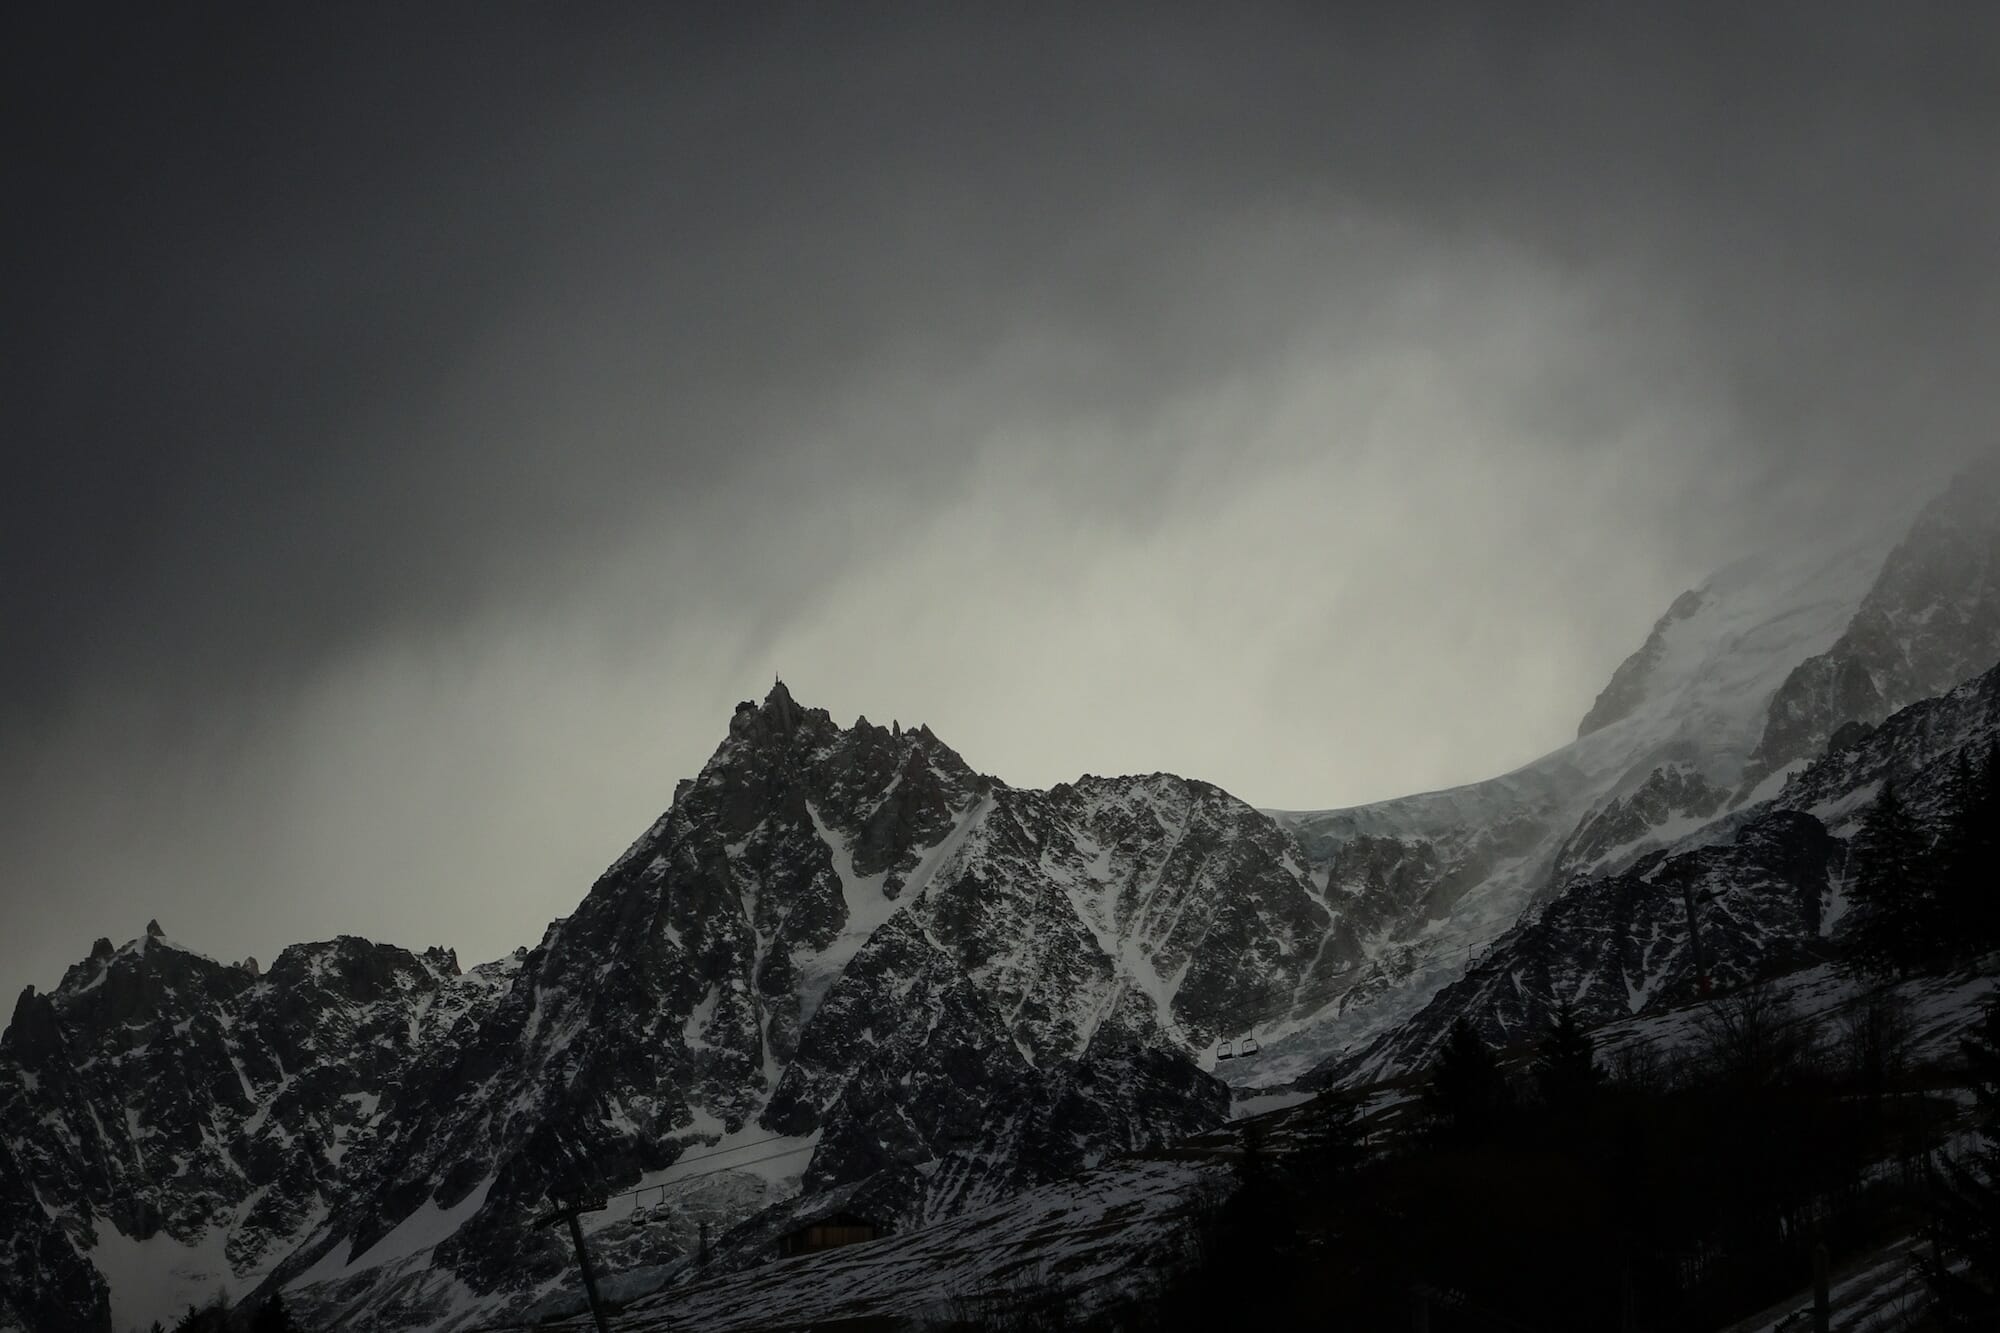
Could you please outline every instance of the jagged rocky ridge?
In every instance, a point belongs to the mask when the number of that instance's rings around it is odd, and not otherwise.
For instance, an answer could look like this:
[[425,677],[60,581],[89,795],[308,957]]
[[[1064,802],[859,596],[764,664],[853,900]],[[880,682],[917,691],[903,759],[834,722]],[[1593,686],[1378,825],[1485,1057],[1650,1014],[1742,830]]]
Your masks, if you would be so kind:
[[[1205,1033],[1204,990],[1236,984],[1225,966],[1205,969],[1169,1003],[1144,990],[1152,960],[1185,962],[1206,937],[1264,918],[1256,896],[1207,893],[1194,859],[1173,860],[1180,843],[1233,865],[1238,883],[1282,875],[1283,840],[1249,809],[1204,785],[1161,777],[1023,793],[979,777],[926,729],[838,728],[823,711],[800,708],[780,685],[761,706],[743,706],[706,770],[524,961],[514,985],[448,1061],[425,1073],[422,1112],[395,1120],[378,1153],[403,1174],[363,1184],[356,1203],[278,1277],[313,1282],[319,1303],[348,1317],[384,1318],[388,1297],[434,1309],[456,1300],[443,1274],[480,1295],[571,1282],[562,1248],[522,1226],[549,1183],[579,1161],[612,1188],[662,1179],[680,1153],[724,1135],[785,1136],[799,1144],[807,1192],[870,1181],[878,1213],[906,1225],[1081,1166],[1116,1148],[1205,1128],[1226,1116],[1227,1092],[1180,1054],[1164,1029],[1183,1022]],[[478,1201],[452,1238],[406,1274],[368,1263],[369,1245],[419,1206],[458,1209]],[[1161,882],[1187,909],[1125,959],[1104,950],[1091,914],[1146,913]],[[600,1239],[611,1266],[646,1260],[654,1239],[613,1220]],[[426,1198],[397,1180],[449,1183]],[[1235,967],[1254,968],[1255,952],[1230,951]]]
[[[1810,956],[1839,914],[1838,892],[1817,892],[1844,836],[1827,803],[1864,799],[1865,769],[1814,767],[1835,794],[1796,800],[1778,770],[1749,781],[1786,679],[1849,636],[1866,602],[1879,619],[1946,629],[1907,636],[1910,679],[1984,653],[1984,564],[1955,585],[1931,545],[1960,549],[1993,511],[1933,509],[1904,536],[1735,566],[1678,601],[1593,707],[1575,743],[1503,779],[1354,810],[1263,815],[1207,785],[1161,774],[1020,790],[978,775],[928,730],[838,725],[782,690],[741,708],[705,770],[535,948],[460,976],[454,960],[350,940],[288,949],[267,974],[205,959],[155,935],[96,951],[50,994],[24,996],[0,1048],[0,1328],[124,1328],[162,1293],[277,1286],[327,1323],[388,1329],[443,1326],[528,1307],[573,1283],[560,1243],[525,1226],[549,1182],[586,1166],[606,1187],[670,1185],[714,1145],[767,1144],[776,1161],[699,1182],[666,1225],[618,1211],[591,1219],[604,1266],[635,1281],[672,1270],[703,1219],[727,1229],[721,1262],[748,1262],[788,1219],[855,1204],[904,1226],[954,1213],[1148,1139],[1194,1132],[1226,1115],[1226,1091],[1206,1074],[1214,1041],[1254,1029],[1268,1054],[1222,1067],[1239,1083],[1280,1082],[1349,1049],[1341,1072],[1408,1062],[1465,990],[1431,1003],[1479,949],[1536,934],[1542,991],[1594,969],[1593,1001],[1640,1011],[1678,995],[1674,907],[1692,893],[1728,910],[1716,933],[1746,967]],[[1850,766],[1893,729],[1834,711],[1821,722]],[[1480,991],[1496,1026],[1533,1021]],[[1366,1043],[1420,1012],[1407,1041]],[[1513,976],[1491,953],[1466,978]]]
[[[761,705],[744,704],[706,769],[535,948],[460,978],[451,959],[347,941],[288,950],[262,979],[150,936],[79,965],[50,996],[26,995],[0,1060],[7,1140],[29,1149],[31,1188],[8,1197],[49,1203],[30,1239],[68,1266],[23,1254],[6,1273],[7,1318],[25,1327],[103,1327],[165,1312],[138,1304],[160,1268],[197,1266],[235,1292],[267,1284],[331,1324],[429,1328],[528,1303],[574,1281],[560,1242],[528,1225],[549,1185],[582,1169],[610,1189],[670,1181],[677,1157],[719,1142],[772,1141],[796,1151],[789,1165],[726,1179],[666,1234],[617,1215],[595,1219],[593,1242],[610,1269],[658,1267],[686,1248],[694,1219],[730,1224],[801,1189],[811,1196],[863,1189],[877,1214],[907,1226],[1085,1166],[1110,1152],[1211,1127],[1227,1117],[1228,1093],[1192,1060],[1244,1009],[1286,1000],[1328,924],[1290,838],[1257,812],[1207,784],[1161,775],[1019,790],[977,775],[929,730],[837,725],[776,687]],[[85,1261],[110,1269],[111,1301]]]
[[0,1047],[0,1174],[12,1178],[0,1194],[11,1244],[0,1258],[0,1322],[35,1328],[109,1328],[112,1311],[104,1276],[149,1289],[163,1281],[167,1245],[146,1245],[153,1237],[181,1238],[240,1292],[286,1257],[345,1193],[348,1153],[373,1135],[385,1100],[414,1061],[495,987],[492,967],[463,978],[449,950],[415,953],[350,937],[286,949],[261,977],[251,964],[219,964],[171,942],[156,927],[121,949],[102,939],[50,995],[23,993]]

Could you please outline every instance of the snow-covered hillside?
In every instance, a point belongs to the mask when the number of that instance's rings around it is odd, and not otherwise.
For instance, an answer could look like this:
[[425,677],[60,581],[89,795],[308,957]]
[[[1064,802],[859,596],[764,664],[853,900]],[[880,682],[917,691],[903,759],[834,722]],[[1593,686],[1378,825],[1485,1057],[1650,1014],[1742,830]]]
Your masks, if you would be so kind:
[[1839,639],[1878,577],[1898,534],[1891,528],[1809,551],[1784,551],[1738,562],[1678,599],[1600,695],[1573,742],[1509,774],[1469,786],[1344,810],[1272,813],[1298,840],[1341,922],[1341,970],[1320,978],[1315,1011],[1282,1015],[1260,1026],[1267,1054],[1239,1076],[1256,1083],[1283,1082],[1344,1047],[1361,1045],[1408,1019],[1533,906],[1572,876],[1619,867],[1741,804],[1734,794],[1761,736],[1770,700],[1797,664],[1825,651]]
[[[1677,599],[1594,702],[1573,742],[1507,775],[1469,786],[1347,810],[1272,813],[1296,835],[1338,921],[1340,969],[1314,978],[1315,1010],[1271,1016],[1257,1026],[1265,1052],[1254,1065],[1231,1067],[1231,1081],[1250,1086],[1276,1085],[1410,1023],[1440,990],[1465,975],[1523,917],[1543,911],[1572,885],[1613,877],[1660,849],[1721,837],[1736,814],[1766,801],[1843,730],[1878,723],[1897,707],[1945,690],[2000,660],[2000,462],[1965,473],[1912,520],[1741,560]],[[1866,684],[1831,693],[1805,685],[1829,673]]]
[[1331,1058],[1318,1077],[1362,1082],[1424,1063],[1455,1019],[1468,1018],[1500,1044],[1526,1040],[1545,1030],[1561,1006],[1591,1026],[1698,998],[1705,984],[1726,989],[1786,966],[1805,966],[1825,956],[1846,908],[1847,843],[1884,780],[1893,778],[1919,819],[1937,823],[1961,800],[1966,762],[1979,763],[2000,738],[2000,665],[1945,694],[1910,705],[1873,730],[1854,726],[1843,744],[1792,775],[1774,797],[1703,826],[1618,871],[1578,877],[1540,911],[1516,924],[1462,977],[1449,983],[1421,1011],[1356,1053]]

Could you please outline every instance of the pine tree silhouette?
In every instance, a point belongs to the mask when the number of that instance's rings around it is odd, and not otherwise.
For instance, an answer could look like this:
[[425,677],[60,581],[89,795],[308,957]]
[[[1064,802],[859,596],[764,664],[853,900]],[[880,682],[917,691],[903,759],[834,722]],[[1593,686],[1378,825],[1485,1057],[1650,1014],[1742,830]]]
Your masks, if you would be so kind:
[[1537,1091],[1544,1106],[1560,1115],[1571,1116],[1582,1110],[1595,1092],[1601,1079],[1601,1072],[1594,1060],[1594,1041],[1577,1023],[1571,1007],[1566,1000],[1559,1006],[1551,1026],[1541,1041],[1533,1070]]
[[1338,1094],[1328,1094],[1321,1097],[1312,1107],[1300,1130],[1301,1179],[1307,1188],[1321,1194],[1336,1190],[1361,1161],[1357,1105]]
[[[1987,1329],[2000,1327],[2000,987],[1984,1003],[1980,1028],[1962,1044],[1976,1101],[1978,1145],[1959,1157],[1943,1157],[1932,1174],[1932,1235],[1937,1247],[1925,1262],[1926,1273],[1948,1326]],[[1954,1272],[1954,1260],[1964,1265]]]
[[1885,781],[1855,842],[1859,866],[1851,886],[1846,967],[1851,971],[1881,975],[1900,974],[1923,964],[1933,953],[1934,928],[1933,857],[1915,820],[1892,781]]
[[259,1308],[250,1325],[251,1333],[298,1333],[297,1326],[292,1320],[281,1296],[275,1294]]
[[1486,1137],[1503,1123],[1512,1107],[1512,1091],[1495,1058],[1470,1022],[1462,1016],[1454,1022],[1438,1060],[1434,1063],[1425,1097],[1436,1131],[1443,1137],[1470,1140]]
[[1990,744],[1981,764],[1962,755],[1955,791],[1957,802],[1939,847],[1940,924],[1947,929],[1954,953],[1977,953],[2000,945],[2000,835],[2000,744]]
[[1239,1197],[1254,1203],[1253,1212],[1263,1213],[1275,1189],[1276,1177],[1269,1144],[1267,1127],[1259,1120],[1251,1119],[1244,1122],[1240,1134],[1240,1153],[1235,1162]]

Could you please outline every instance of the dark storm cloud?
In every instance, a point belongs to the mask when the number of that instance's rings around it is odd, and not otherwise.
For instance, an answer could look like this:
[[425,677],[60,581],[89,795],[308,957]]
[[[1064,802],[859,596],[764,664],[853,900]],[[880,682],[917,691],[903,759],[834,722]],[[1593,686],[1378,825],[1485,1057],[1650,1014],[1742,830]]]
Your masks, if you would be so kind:
[[[1008,584],[1044,550],[1074,552],[1078,582],[1330,458],[1335,488],[1285,523],[1321,581],[1367,582],[1333,537],[1380,520],[1380,496],[1409,493],[1408,541],[1522,616],[1542,564],[1487,560],[1465,544],[1514,531],[1484,511],[1518,510],[1517,540],[1602,566],[1611,545],[1656,574],[1574,591],[1592,610],[1644,600],[1751,537],[1835,522],[1995,438],[1997,20],[1977,6],[1334,7],[1051,9],[540,6],[53,9],[12,41],[6,486],[1,496],[0,781],[44,795],[8,887],[48,880],[99,806],[46,793],[100,791],[199,750],[209,781],[284,787],[320,699],[457,635],[522,664],[558,638],[590,662],[645,655],[665,626],[702,648],[719,697],[747,690],[734,676],[857,578],[906,588],[903,603],[853,602],[903,658],[895,617],[939,603],[940,586],[908,578],[986,531],[989,615],[1035,635],[1036,595]],[[1436,655],[1471,634],[1269,588],[1237,603],[1262,622],[1305,613]],[[1578,647],[1526,712],[1556,717],[1658,609],[1647,602]],[[178,878],[250,894],[219,833],[186,832]],[[1462,453],[1379,424],[1471,437],[1492,484],[1454,499]],[[257,867],[342,883],[337,854],[283,844]],[[1442,754],[1429,780],[1470,776],[1538,731]],[[1554,530],[1538,493],[1571,484],[1606,507]],[[1264,402],[1325,419],[1236,435]],[[217,817],[132,797],[167,826]],[[566,658],[521,672],[576,689]],[[1280,671],[1223,655],[1190,671]],[[593,745],[614,729],[578,714],[566,725]],[[1448,386],[1471,411],[1423,417]],[[1082,671],[1130,669],[1112,643]]]
[[[1694,305],[1699,334],[1727,344],[1750,447],[1788,467],[1888,388],[1906,432],[1909,379],[1963,381],[1991,331],[1993,33],[1954,10],[1844,24],[1820,8],[1734,19],[1690,11],[1522,23],[1514,12],[1322,21],[1310,11],[1069,22],[806,11],[688,25],[660,13],[551,6],[469,16],[243,12],[103,14],[44,46],[28,128],[27,231],[16,444],[26,470],[7,515],[11,697],[46,705],[59,684],[143,651],[148,678],[185,664],[212,686],[267,666],[296,670],[348,637],[456,611],[541,565],[546,551],[779,450],[838,386],[891,359],[948,375],[1018,328],[1062,330],[1094,355],[1087,376],[1042,375],[1033,388],[1137,405],[1184,376],[1225,376],[1366,272],[1309,275],[1229,293],[1203,264],[1264,209],[1389,217],[1426,247],[1501,237],[1569,265],[1638,261]],[[504,381],[448,388],[496,326],[521,339]],[[531,432],[435,402],[452,393],[478,402],[554,397]],[[598,433],[600,403],[630,396],[657,413],[645,431]]]

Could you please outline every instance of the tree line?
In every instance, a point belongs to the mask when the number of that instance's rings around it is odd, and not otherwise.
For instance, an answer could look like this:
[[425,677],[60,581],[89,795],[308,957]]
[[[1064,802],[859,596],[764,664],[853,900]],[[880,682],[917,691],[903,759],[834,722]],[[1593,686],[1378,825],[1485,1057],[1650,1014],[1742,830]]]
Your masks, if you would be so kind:
[[1944,785],[1945,809],[1927,827],[1892,779],[1884,782],[1853,843],[1847,920],[1841,924],[1847,968],[1862,975],[1888,977],[1943,968],[2000,947],[2000,785],[2000,745],[1990,745],[1981,761],[1961,750]]
[[161,1321],[152,1323],[149,1333],[306,1333],[289,1311],[281,1295],[275,1294],[253,1308],[229,1306],[226,1294],[220,1293],[212,1303],[204,1307],[191,1306],[170,1328]]
[[[1362,1117],[1355,1094],[1334,1091],[1277,1118],[1243,1123],[1228,1187],[1201,1201],[1183,1232],[1161,1238],[1161,1278],[1148,1294],[1081,1319],[1063,1292],[1020,1290],[980,1315],[945,1322],[960,1333],[1076,1329],[1172,1331],[1244,1326],[1604,1333],[1719,1328],[1808,1288],[1822,1246],[1835,1266],[1866,1258],[1906,1236],[1923,1236],[1924,1276],[1937,1327],[2000,1328],[2000,987],[1986,1003],[1959,1072],[1917,1068],[1912,1056],[1915,1023],[1892,987],[1861,992],[1837,1019],[1820,1023],[1798,1014],[1779,987],[1765,982],[1717,999],[1699,1012],[1696,1041],[1676,1048],[1623,1047],[1603,1059],[1591,1035],[1561,1008],[1531,1051],[1498,1052],[1468,1022],[1455,1025],[1426,1073]],[[1939,1149],[1959,1113],[1947,1089],[1964,1081],[1976,1091],[1975,1149],[1953,1158]]]

